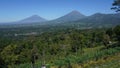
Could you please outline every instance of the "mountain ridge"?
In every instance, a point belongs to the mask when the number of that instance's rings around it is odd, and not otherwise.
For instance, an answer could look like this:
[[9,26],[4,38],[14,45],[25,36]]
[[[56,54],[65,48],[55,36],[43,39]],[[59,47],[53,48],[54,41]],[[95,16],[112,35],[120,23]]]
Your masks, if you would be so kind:
[[[12,25],[15,24],[21,24],[25,26],[26,25],[32,26],[33,25],[54,25],[52,26],[61,25],[68,25],[66,26],[70,25],[74,25],[74,24],[82,26],[92,26],[90,27],[95,26],[95,27],[100,26],[105,26],[103,25],[110,26],[108,25],[112,26],[119,25],[120,23],[120,13],[112,14],[97,13],[94,14],[89,16],[86,16],[82,14],[78,11],[75,10],[65,15],[53,20],[47,20],[37,15],[33,15],[17,22],[12,23],[14,24],[9,23]],[[7,25],[7,23],[4,24]],[[42,22],[41,20],[42,18]]]
[[86,17],[86,16],[82,14],[78,11],[76,10],[74,10],[66,14],[65,15],[51,21],[64,22],[73,21],[81,19],[85,17]]

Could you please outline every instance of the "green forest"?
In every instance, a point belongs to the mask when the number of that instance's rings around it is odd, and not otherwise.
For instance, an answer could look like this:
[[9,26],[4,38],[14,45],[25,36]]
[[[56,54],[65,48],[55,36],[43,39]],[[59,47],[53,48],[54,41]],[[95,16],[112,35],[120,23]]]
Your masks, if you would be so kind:
[[[0,68],[39,68],[44,65],[48,67],[46,68],[97,68],[95,67],[104,68],[119,68],[120,66],[120,27],[118,24],[118,26],[111,28],[92,29],[85,29],[67,28],[60,29],[56,28],[56,30],[48,31],[44,31],[41,33],[29,35],[14,35],[14,33],[22,33],[19,31],[23,29],[23,28],[15,29],[13,30],[12,28],[6,29],[1,29],[0,42]],[[21,32],[26,32],[27,29],[24,28],[24,29],[25,30]],[[38,30],[34,29],[34,30],[39,31],[39,28]]]

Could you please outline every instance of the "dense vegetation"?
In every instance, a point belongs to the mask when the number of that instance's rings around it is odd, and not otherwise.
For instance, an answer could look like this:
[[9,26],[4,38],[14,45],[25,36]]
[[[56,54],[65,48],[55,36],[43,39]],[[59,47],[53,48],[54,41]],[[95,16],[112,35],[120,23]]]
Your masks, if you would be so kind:
[[[113,28],[101,29],[86,29],[82,30],[73,28],[62,28],[54,30],[44,31],[45,29],[41,31],[41,29],[36,28],[31,28],[31,30],[28,30],[28,28],[21,28],[17,29],[11,28],[7,29],[0,29],[1,30],[0,37],[0,68],[30,68],[31,66],[36,67],[40,67],[41,65],[45,65],[49,67],[56,68],[80,68],[80,67],[84,68],[88,68],[97,66],[100,64],[115,62],[115,61],[118,62],[120,56],[120,26],[117,26]],[[39,32],[36,34],[21,34],[24,33],[29,33],[31,32]],[[120,65],[119,63],[115,68],[118,68]],[[112,58],[115,57],[117,58]]]

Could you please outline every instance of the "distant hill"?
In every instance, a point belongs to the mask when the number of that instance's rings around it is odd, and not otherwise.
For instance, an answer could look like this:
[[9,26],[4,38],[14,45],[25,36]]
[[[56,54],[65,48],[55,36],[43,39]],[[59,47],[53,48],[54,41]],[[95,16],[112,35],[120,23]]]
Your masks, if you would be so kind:
[[94,28],[98,28],[109,27],[113,27],[117,25],[120,25],[120,13],[116,14],[107,14],[97,13],[90,16],[87,16],[81,19],[75,21],[65,22],[59,23],[55,25],[58,26],[62,26],[66,27],[64,26],[69,27],[74,27],[82,29],[86,29],[87,27],[87,29]]
[[112,27],[120,24],[120,13],[114,14],[110,14],[96,13],[90,16],[86,16],[77,11],[73,11],[61,17],[51,21],[46,22],[50,24],[51,24],[55,26],[55,25],[60,26],[66,26],[70,27],[73,26],[71,27],[75,26],[76,28],[76,26],[82,28],[80,27],[90,28],[94,27],[98,28],[107,27]]
[[47,20],[37,15],[32,15],[34,16],[31,16],[22,20],[18,21],[18,23],[23,23],[21,24],[26,23],[36,23],[40,22],[38,23],[43,22],[47,21]]
[[[95,27],[97,28],[108,27],[112,27],[118,25],[120,25],[120,13],[114,14],[109,14],[97,13],[90,16],[86,16],[77,11],[73,11],[59,18],[49,21],[48,21],[45,19],[37,15],[34,15],[30,17],[24,19],[17,22],[15,22],[12,24],[5,23],[1,24],[0,24],[1,26],[0,27],[5,27],[3,26],[9,27],[7,26],[12,27],[12,26],[16,27],[20,27],[23,26],[21,27],[25,26],[23,27],[28,26],[36,26],[34,27],[41,25],[53,26],[62,27],[71,27],[82,28],[86,29],[84,28],[91,28]],[[20,25],[17,25],[18,24]]]
[[120,14],[119,13],[117,14],[107,14],[97,13],[95,14],[94,14],[83,19],[81,19],[75,22],[90,24],[95,25],[103,25],[112,26],[120,24]]
[[75,10],[61,17],[54,20],[51,21],[53,22],[60,23],[72,21],[75,21],[86,17],[86,16],[77,11],[75,11]]

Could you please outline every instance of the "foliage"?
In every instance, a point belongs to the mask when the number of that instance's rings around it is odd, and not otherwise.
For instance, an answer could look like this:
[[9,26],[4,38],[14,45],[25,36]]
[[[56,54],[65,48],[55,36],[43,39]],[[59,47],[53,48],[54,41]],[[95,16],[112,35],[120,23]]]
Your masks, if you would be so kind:
[[[20,64],[21,68],[31,67],[31,62],[33,65],[34,66],[40,66],[44,64],[48,64],[48,66],[59,66],[59,68],[64,66],[65,67],[70,67],[75,63],[82,65],[83,64],[90,61],[94,60],[96,61],[102,58],[110,56],[115,54],[116,53],[120,52],[119,49],[119,43],[117,43],[119,40],[120,31],[119,30],[119,26],[114,27],[116,28],[104,29],[86,29],[82,30],[73,28],[68,28],[58,29],[51,31],[46,32],[42,32],[35,35],[21,35],[15,36],[14,33],[26,33],[26,30],[24,31],[23,28],[19,29],[12,29],[6,31],[10,34],[6,36],[6,32],[2,31],[0,37],[1,37],[0,40],[0,57],[1,63],[0,65],[4,64],[3,67],[7,67],[12,68],[16,66],[19,67]],[[34,29],[30,31],[30,32],[34,31]],[[111,41],[111,44],[109,44],[109,41]],[[101,48],[98,48],[96,47],[100,47]],[[113,40],[116,39],[118,40]],[[13,32],[11,31],[13,30]],[[21,31],[22,29],[23,31]],[[39,32],[39,30],[37,31]]]
[[119,12],[120,10],[120,0],[114,0],[113,6],[115,7],[111,8],[117,11],[115,12]]

